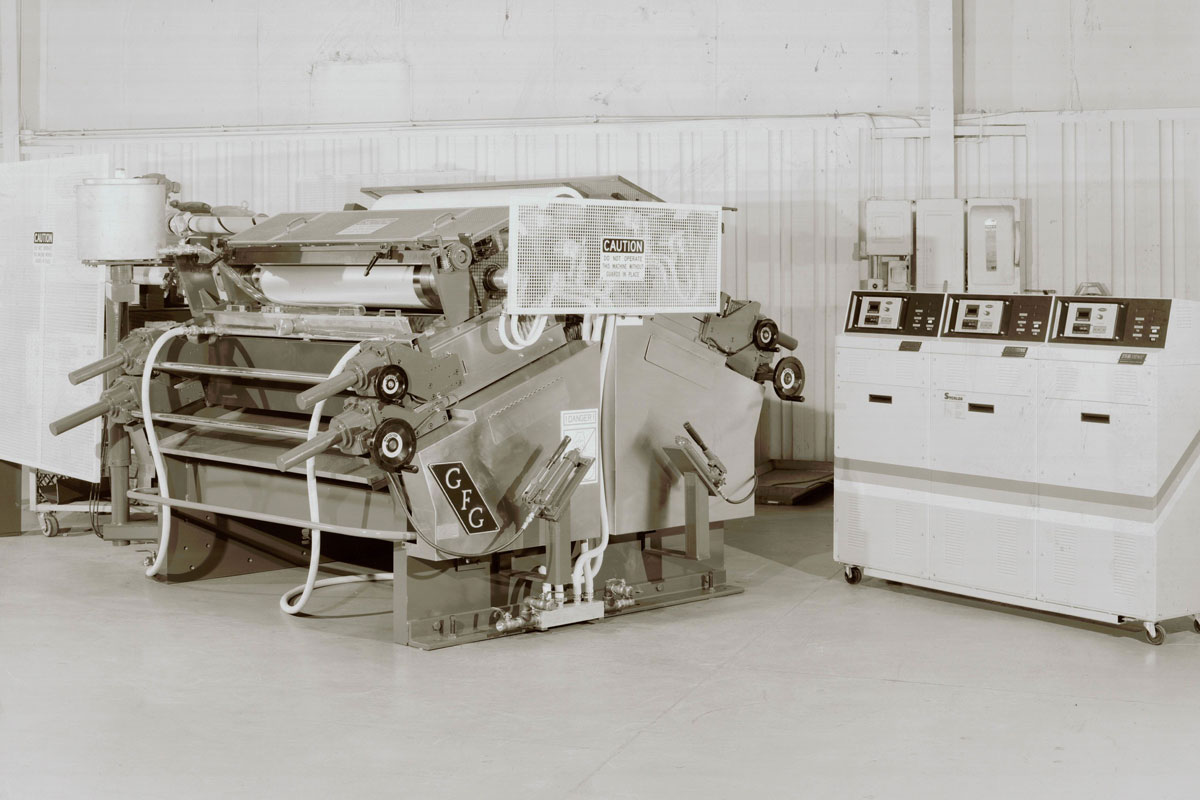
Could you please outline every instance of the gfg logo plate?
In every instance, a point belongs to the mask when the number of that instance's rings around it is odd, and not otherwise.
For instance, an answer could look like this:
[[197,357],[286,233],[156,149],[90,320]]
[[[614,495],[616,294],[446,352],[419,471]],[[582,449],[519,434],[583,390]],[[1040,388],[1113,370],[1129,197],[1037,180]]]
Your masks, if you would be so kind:
[[441,489],[463,528],[469,534],[496,533],[500,528],[495,514],[487,504],[463,462],[447,462],[429,465],[429,469]]

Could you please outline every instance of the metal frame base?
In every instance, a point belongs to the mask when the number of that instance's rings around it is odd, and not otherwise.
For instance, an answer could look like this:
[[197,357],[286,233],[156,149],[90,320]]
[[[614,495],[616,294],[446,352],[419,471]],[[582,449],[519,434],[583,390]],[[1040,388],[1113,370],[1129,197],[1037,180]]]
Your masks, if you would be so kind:
[[[546,560],[544,548],[500,554],[478,561],[431,562],[408,556],[401,545],[394,550],[394,571],[397,577],[394,589],[394,639],[398,643],[429,650],[532,632],[528,630],[498,632],[494,624],[506,612],[517,614],[523,597],[540,591],[542,578],[531,573]],[[682,529],[612,537],[601,572],[594,581],[599,597],[608,578],[623,578],[638,592],[635,605],[618,611],[606,611],[606,619],[646,610],[741,593],[744,589],[727,583],[723,557],[723,526],[713,525],[709,558],[700,560],[685,556],[686,534]]]
[[866,567],[861,567],[863,575],[921,588],[934,590],[1015,607],[1028,609],[1116,625],[1137,619],[1111,613],[1076,607],[964,586]]

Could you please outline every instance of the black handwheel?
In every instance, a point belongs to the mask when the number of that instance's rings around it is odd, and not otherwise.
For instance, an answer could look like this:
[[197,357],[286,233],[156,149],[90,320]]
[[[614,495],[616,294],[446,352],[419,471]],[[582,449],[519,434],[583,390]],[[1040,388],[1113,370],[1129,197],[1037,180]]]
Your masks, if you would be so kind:
[[764,351],[773,351],[777,349],[777,343],[779,334],[777,325],[773,320],[767,319],[762,319],[755,324],[754,333],[754,343],[757,349]]
[[1161,624],[1156,623],[1153,627],[1153,635],[1149,628],[1144,626],[1144,634],[1147,641],[1153,645],[1162,645],[1165,640],[1165,630]]
[[374,386],[377,397],[386,402],[395,404],[400,402],[408,392],[409,380],[406,371],[397,365],[391,364],[380,368],[375,375]]
[[410,463],[416,451],[416,435],[412,426],[406,421],[394,417],[384,420],[375,433],[370,444],[371,461],[382,469],[391,472],[399,472]]
[[1193,628],[1195,632],[1200,633],[1200,619],[1193,618]]
[[774,368],[773,385],[777,396],[786,401],[795,401],[802,399],[801,395],[805,382],[805,376],[803,364],[795,357],[789,356],[781,359]]
[[863,573],[860,567],[856,566],[847,566],[844,571],[844,578],[847,583],[853,585],[860,583],[863,577]]

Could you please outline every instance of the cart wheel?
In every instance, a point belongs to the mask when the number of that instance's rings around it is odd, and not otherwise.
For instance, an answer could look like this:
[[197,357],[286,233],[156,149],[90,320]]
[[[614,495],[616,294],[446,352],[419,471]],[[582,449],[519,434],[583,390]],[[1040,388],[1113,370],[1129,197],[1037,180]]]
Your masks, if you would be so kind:
[[1153,645],[1160,645],[1164,643],[1165,639],[1165,630],[1161,624],[1145,622],[1144,624],[1144,634],[1147,641]]
[[60,531],[60,524],[55,512],[43,512],[38,515],[41,531],[45,537],[54,537],[58,535]]
[[847,583],[852,585],[860,583],[863,577],[863,574],[861,568],[857,566],[847,566],[844,571],[844,578]]

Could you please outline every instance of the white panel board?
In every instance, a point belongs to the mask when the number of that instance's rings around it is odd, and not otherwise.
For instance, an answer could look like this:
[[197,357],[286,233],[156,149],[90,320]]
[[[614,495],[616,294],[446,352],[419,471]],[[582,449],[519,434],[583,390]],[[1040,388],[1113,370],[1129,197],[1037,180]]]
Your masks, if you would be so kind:
[[104,315],[104,275],[99,269],[84,266],[77,260],[75,187],[88,177],[108,177],[108,158],[104,154],[0,165],[0,332],[0,373],[5,377],[0,386],[0,459],[93,482],[100,479],[101,423],[98,419],[55,438],[48,433],[49,422],[97,401],[103,385],[97,379],[72,388],[66,373],[103,355]]

